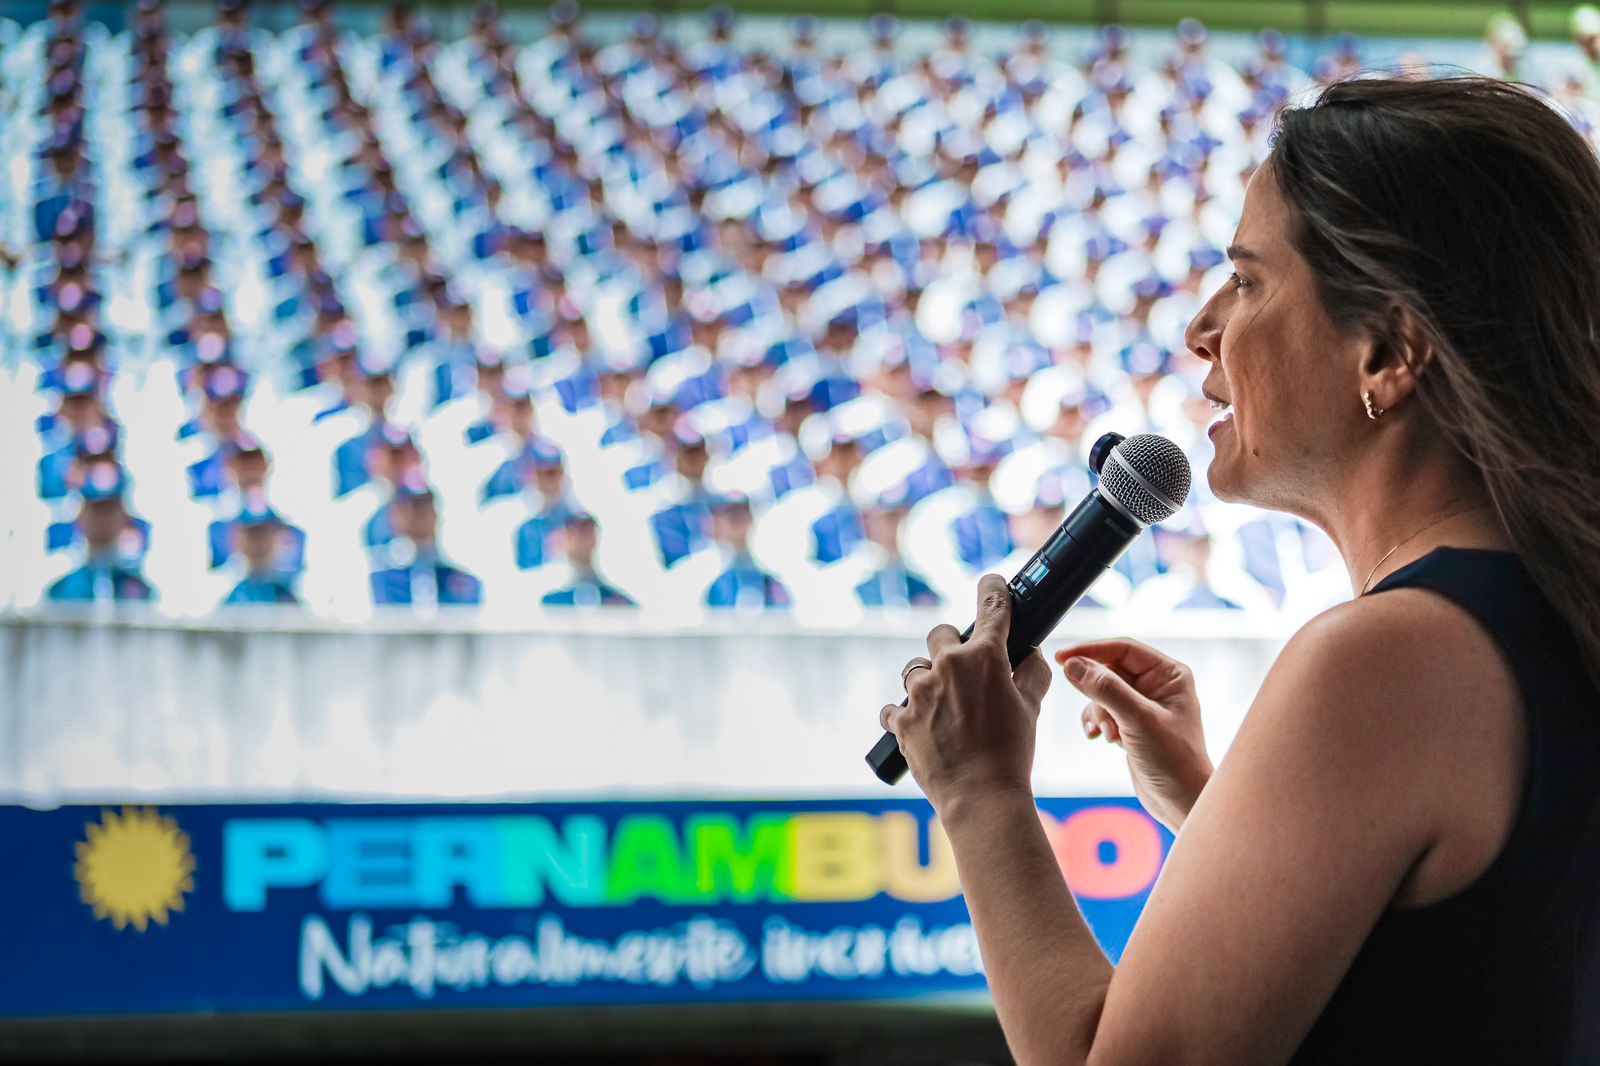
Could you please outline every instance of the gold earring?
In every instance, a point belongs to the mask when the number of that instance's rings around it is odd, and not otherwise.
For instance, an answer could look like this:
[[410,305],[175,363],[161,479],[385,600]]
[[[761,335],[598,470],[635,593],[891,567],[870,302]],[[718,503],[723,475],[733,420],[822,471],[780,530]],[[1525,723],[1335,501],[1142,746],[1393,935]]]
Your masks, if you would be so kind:
[[1375,408],[1369,391],[1362,391],[1362,397],[1366,410],[1367,416],[1373,420],[1377,420],[1384,413],[1384,409],[1380,408]]

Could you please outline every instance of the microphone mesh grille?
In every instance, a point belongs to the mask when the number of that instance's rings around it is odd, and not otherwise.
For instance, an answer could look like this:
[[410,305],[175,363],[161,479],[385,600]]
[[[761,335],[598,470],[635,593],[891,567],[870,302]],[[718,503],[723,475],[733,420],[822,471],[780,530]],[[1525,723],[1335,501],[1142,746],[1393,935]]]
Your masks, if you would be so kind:
[[[1100,482],[1106,491],[1144,524],[1149,525],[1168,519],[1182,506],[1190,491],[1191,469],[1181,449],[1173,442],[1159,435],[1146,433],[1132,436],[1118,444],[1102,468]],[[1130,469],[1162,495],[1158,497],[1128,473]]]

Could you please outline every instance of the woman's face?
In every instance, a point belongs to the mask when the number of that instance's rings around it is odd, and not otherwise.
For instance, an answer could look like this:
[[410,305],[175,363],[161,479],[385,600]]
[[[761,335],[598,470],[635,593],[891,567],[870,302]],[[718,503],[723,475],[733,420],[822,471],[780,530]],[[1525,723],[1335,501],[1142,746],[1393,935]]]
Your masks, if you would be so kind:
[[1291,245],[1291,214],[1275,183],[1270,164],[1258,169],[1249,183],[1239,225],[1229,254],[1235,273],[1201,309],[1186,330],[1185,341],[1191,351],[1213,365],[1203,385],[1208,393],[1231,404],[1228,420],[1208,430],[1216,454],[1208,469],[1208,482],[1218,499],[1304,514],[1307,503],[1327,496],[1329,472],[1347,467],[1339,460],[1355,442],[1364,413],[1359,394],[1359,369],[1370,341],[1342,335],[1328,316],[1316,292],[1310,266]]

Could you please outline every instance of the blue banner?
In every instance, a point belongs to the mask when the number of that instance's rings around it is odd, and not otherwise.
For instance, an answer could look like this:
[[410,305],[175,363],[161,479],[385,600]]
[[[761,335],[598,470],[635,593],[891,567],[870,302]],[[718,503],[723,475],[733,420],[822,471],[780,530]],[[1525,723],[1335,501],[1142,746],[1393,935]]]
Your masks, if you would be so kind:
[[[915,997],[984,988],[981,962],[948,843],[925,801],[584,803],[497,805],[310,805],[0,808],[0,836],[10,860],[0,893],[8,920],[0,982],[0,1015],[27,1016],[374,1008],[467,1007]],[[1173,839],[1131,799],[1045,799],[1039,803],[1042,824],[1089,924],[1112,961],[1118,959]]]

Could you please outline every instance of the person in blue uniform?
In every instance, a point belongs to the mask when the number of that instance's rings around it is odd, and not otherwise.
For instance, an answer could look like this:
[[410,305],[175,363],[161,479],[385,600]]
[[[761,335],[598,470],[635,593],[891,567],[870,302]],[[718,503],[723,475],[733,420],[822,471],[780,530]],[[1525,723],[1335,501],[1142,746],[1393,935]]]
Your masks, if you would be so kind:
[[[506,367],[503,356],[496,348],[484,347],[476,352],[475,388],[481,401],[488,409],[484,416],[471,422],[462,433],[465,443],[472,445],[490,439],[509,425],[515,432],[518,421],[532,425],[532,379],[524,366]],[[527,411],[519,410],[525,404]]]
[[397,480],[391,508],[396,536],[383,554],[390,565],[376,570],[369,577],[374,605],[474,605],[481,602],[481,584],[476,577],[450,564],[440,556],[437,544],[438,517],[434,495],[419,469],[412,469]]
[[674,471],[670,490],[676,501],[649,517],[649,526],[664,567],[669,569],[691,554],[704,549],[711,542],[713,521],[709,504],[713,495],[703,482],[709,459],[708,443],[690,417],[680,416],[673,425]]
[[900,551],[899,533],[908,509],[907,483],[903,482],[883,493],[862,511],[866,535],[879,558],[871,575],[855,589],[858,599],[866,607],[937,606],[941,599],[924,577],[909,568]]
[[[416,442],[404,427],[390,424],[383,427],[369,454],[370,468],[376,477],[391,484],[397,483],[413,471],[421,472],[422,458]],[[394,496],[392,492],[373,512],[362,528],[362,544],[369,549],[378,549],[388,544],[396,537],[396,528],[393,516]]]
[[126,551],[131,522],[123,501],[127,485],[122,469],[113,462],[96,462],[86,472],[80,490],[81,504],[76,523],[85,546],[83,564],[50,586],[46,595],[53,602],[127,601],[149,601],[155,593],[138,570],[137,554]]
[[228,488],[230,461],[240,446],[239,442],[247,438],[240,416],[249,381],[247,375],[230,365],[218,365],[205,375],[203,389],[204,401],[199,423],[214,441],[215,446],[211,453],[189,466],[187,470],[190,494],[198,499],[218,496]]
[[[812,557],[817,563],[828,564],[841,560],[866,538],[862,514],[845,493],[841,492],[837,503],[814,521],[811,527]],[[852,440],[836,446],[830,456],[846,448],[855,448],[856,442]]]
[[535,513],[518,528],[515,539],[516,565],[521,569],[535,569],[560,556],[556,542],[562,534],[568,515],[580,508],[570,499],[564,462],[558,453],[534,461],[531,480],[537,491],[539,501]]
[[390,368],[386,363],[374,361],[361,366],[364,373],[363,399],[371,419],[367,428],[338,447],[334,453],[335,496],[343,496],[366,484],[373,476],[371,453],[373,448],[381,443],[389,426],[388,408],[394,393],[395,386]]
[[989,480],[998,462],[1010,448],[1012,441],[989,441],[974,435],[970,454],[959,472],[960,480],[973,488],[975,501],[971,509],[955,518],[952,527],[960,557],[973,573],[982,573],[1010,554],[1016,548],[1006,515],[995,503],[989,489]]
[[712,497],[713,539],[724,554],[724,568],[707,590],[705,602],[708,607],[722,609],[787,608],[791,602],[790,592],[778,579],[762,569],[750,553],[748,541],[753,520],[749,499],[739,493]]
[[[53,516],[46,530],[46,550],[53,552],[83,543],[82,531],[77,520],[81,496],[77,495],[92,472],[108,464],[120,467],[120,438],[113,423],[106,426],[96,426],[71,440],[63,452],[67,459],[57,496],[40,498],[49,500]],[[149,523],[130,513],[128,530],[121,537],[120,550],[125,558],[136,563],[142,559],[148,548],[150,533]]]
[[606,582],[595,569],[594,558],[597,546],[597,525],[592,515],[582,510],[572,510],[566,514],[563,524],[564,550],[573,575],[568,585],[545,594],[541,601],[545,607],[633,606],[633,601],[625,593]]
[[245,566],[245,575],[225,598],[224,605],[233,606],[252,604],[297,604],[299,600],[293,588],[292,575],[283,568],[283,543],[289,529],[281,518],[268,506],[263,498],[253,496],[248,498],[234,524],[234,541]]
[[539,471],[564,467],[563,451],[554,440],[538,431],[532,400],[531,384],[525,374],[507,375],[504,394],[506,400],[505,427],[500,436],[505,441],[509,457],[495,469],[484,486],[482,494],[484,501],[516,494],[539,480]]
[[[267,479],[271,468],[270,458],[259,440],[248,433],[235,442],[237,446],[227,465],[232,488],[216,500],[216,513],[223,515],[209,524],[207,534],[210,551],[209,566],[214,569],[224,566],[237,552],[236,524],[246,511],[264,506]],[[289,575],[298,574],[303,568],[307,535],[302,529],[280,519],[283,525],[282,534],[278,539],[280,547],[280,568]]]

